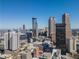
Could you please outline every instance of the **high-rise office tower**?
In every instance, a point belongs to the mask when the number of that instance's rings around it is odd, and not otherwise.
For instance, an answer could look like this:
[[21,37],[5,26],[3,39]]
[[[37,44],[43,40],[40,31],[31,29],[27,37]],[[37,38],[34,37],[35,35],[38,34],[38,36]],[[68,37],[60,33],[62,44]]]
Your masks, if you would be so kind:
[[65,30],[66,28],[65,32],[66,30],[66,39],[71,39],[72,35],[70,24],[70,15],[66,13],[62,16],[62,21],[65,25],[66,24]]
[[7,33],[4,33],[4,49],[10,49],[10,31],[9,29]]
[[57,23],[56,26],[56,47],[59,49],[61,49],[62,54],[66,54],[66,36],[65,27],[66,25],[62,23]]
[[23,24],[23,30],[25,30],[25,24]]
[[23,24],[22,32],[25,33],[26,31],[25,24]]
[[65,13],[62,17],[62,23],[57,23],[56,26],[56,47],[59,48],[60,48],[63,53],[61,54],[65,54],[68,50],[68,43],[69,39],[73,38],[72,37],[72,34],[70,24],[70,18],[69,14]]
[[38,35],[38,29],[37,18],[32,18],[32,27],[33,33],[33,37],[37,37]]
[[5,49],[12,50],[17,50],[15,49],[19,48],[19,40],[20,36],[19,32],[15,32],[15,31],[12,32],[8,31],[8,32],[4,34],[4,49],[7,50]]
[[56,43],[56,28],[55,17],[50,17],[48,22],[48,26],[49,30],[48,29],[49,33],[49,37],[51,37],[52,41]]
[[65,31],[66,41],[66,46],[68,52],[68,42],[72,37],[72,35],[70,23],[70,15],[66,13],[62,16],[62,23],[66,25],[65,27]]

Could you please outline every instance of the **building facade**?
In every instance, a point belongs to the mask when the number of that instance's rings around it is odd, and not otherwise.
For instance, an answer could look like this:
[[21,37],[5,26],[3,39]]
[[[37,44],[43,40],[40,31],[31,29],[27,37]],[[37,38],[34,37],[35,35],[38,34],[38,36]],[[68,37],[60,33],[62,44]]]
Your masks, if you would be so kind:
[[49,37],[51,37],[53,43],[54,41],[56,44],[56,28],[55,17],[50,17],[48,23],[49,35]]
[[70,23],[70,15],[68,13],[64,13],[66,14],[63,14],[62,19],[62,23],[66,24],[65,30],[66,28],[65,32],[66,30],[66,39],[71,39],[72,35]]
[[[72,37],[72,33],[70,23],[70,15],[68,13],[64,13],[62,17],[62,23],[66,24],[65,28],[66,38],[66,47],[68,48],[68,39],[69,41]],[[68,50],[69,49],[67,49],[67,50]]]
[[13,32],[8,31],[8,32],[4,34],[4,49],[7,50],[7,49],[10,50],[15,50],[20,47],[19,46],[20,33],[18,32],[13,31]]
[[65,26],[67,25],[63,24],[59,23],[60,24],[56,24],[56,47],[58,48],[65,49],[66,47],[66,37],[65,34],[66,36],[65,30]]
[[56,48],[61,49],[61,53],[62,51],[65,52],[61,54],[65,54],[67,51],[68,46],[68,42],[67,41],[72,38],[72,34],[70,24],[70,15],[66,13],[64,15],[63,13],[62,19],[62,23],[55,23],[55,17],[51,17],[49,20],[49,27],[48,25],[49,29],[49,36],[52,37],[52,41],[55,42],[56,42]]
[[22,32],[25,33],[26,31],[25,24],[23,24]]
[[33,37],[37,37],[38,35],[38,27],[37,18],[32,18],[32,25]]
[[[62,23],[61,24],[56,24],[56,39],[57,40],[56,43],[57,43],[57,45],[59,48],[64,49],[62,51],[67,52],[68,51],[68,44],[69,43],[68,40],[70,40],[72,38],[71,26],[70,26],[70,15],[68,14],[67,13],[63,14],[63,16],[62,16]],[[59,38],[59,39],[58,39]],[[59,41],[58,41],[59,40]]]

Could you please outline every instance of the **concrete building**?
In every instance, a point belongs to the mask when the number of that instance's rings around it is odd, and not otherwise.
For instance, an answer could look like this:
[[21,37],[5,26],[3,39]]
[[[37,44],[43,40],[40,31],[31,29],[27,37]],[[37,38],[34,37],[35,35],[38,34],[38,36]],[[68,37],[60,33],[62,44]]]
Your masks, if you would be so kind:
[[73,52],[77,53],[78,52],[79,54],[79,32],[75,30],[71,33],[73,33],[73,35],[71,39],[69,40],[67,40],[68,46],[69,47],[67,47],[69,52],[73,53]]
[[68,45],[69,43],[68,47],[68,51],[72,53],[79,53],[79,41],[78,36],[71,36],[73,37],[69,40],[68,41]]
[[4,49],[7,50],[5,49],[12,50],[17,50],[15,49],[19,48],[19,42],[20,36],[19,38],[20,34],[19,32],[11,31],[13,32],[9,31],[8,32],[4,34]]
[[77,51],[77,45],[76,47],[77,40],[73,38],[67,41],[69,45],[68,46],[68,51],[72,53]]
[[61,52],[62,50],[65,54],[66,52],[68,47],[67,43],[68,44],[67,40],[71,39],[72,35],[70,24],[70,15],[66,13],[64,15],[63,13],[62,19],[62,23],[55,23],[55,17],[50,17],[48,24],[49,22],[49,27],[48,25],[49,29],[49,35],[52,39],[53,43],[56,42],[56,48],[61,49]]
[[[66,52],[68,51],[68,44],[69,43],[68,40],[70,40],[72,38],[71,26],[70,26],[70,15],[66,13],[64,14],[63,14],[63,16],[62,16],[62,23],[59,24],[56,24],[56,39],[57,41],[56,41],[57,45],[59,48],[63,49]],[[57,42],[59,42],[57,43]],[[59,44],[58,44],[59,43]],[[62,50],[61,51],[62,51]]]
[[32,59],[31,52],[29,50],[28,52],[22,51],[23,52],[19,52],[21,53],[19,54],[17,59],[20,59],[18,58],[23,59]]
[[23,24],[22,32],[25,33],[26,31],[25,24]]
[[[66,34],[65,32],[66,36],[66,47],[68,48],[68,44],[67,46],[68,42],[67,41],[72,38],[72,33],[70,23],[70,15],[68,13],[64,13],[66,14],[63,14],[62,19],[62,23],[66,24],[65,29]],[[68,50],[69,49],[67,49],[67,50]]]
[[23,30],[25,30],[25,23],[23,26]]
[[38,35],[38,27],[37,18],[32,18],[32,27],[33,33],[33,37],[37,37]]
[[56,27],[55,23],[56,25],[55,21],[55,17],[50,17],[48,23],[49,35],[50,38],[51,36],[52,42],[55,42],[56,44]]
[[66,39],[71,39],[72,35],[71,27],[70,24],[71,26],[70,21],[70,15],[68,13],[64,13],[62,17],[62,23],[66,24],[65,28],[66,30],[65,29],[66,33]]

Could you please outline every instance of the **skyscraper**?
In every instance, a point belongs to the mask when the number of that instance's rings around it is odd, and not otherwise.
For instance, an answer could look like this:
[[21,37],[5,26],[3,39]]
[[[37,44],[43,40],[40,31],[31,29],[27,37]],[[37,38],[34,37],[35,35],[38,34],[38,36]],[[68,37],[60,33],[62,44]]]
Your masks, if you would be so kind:
[[56,43],[56,28],[55,17],[50,17],[48,23],[49,33],[49,37],[51,37],[52,41]]
[[4,33],[4,49],[10,49],[10,31],[9,29],[7,33]]
[[56,26],[56,48],[61,49],[62,54],[65,54],[66,52],[66,36],[65,27],[66,25],[62,23],[57,23]]
[[66,32],[66,39],[71,39],[72,35],[70,24],[70,15],[66,13],[64,15],[63,13],[62,19],[62,23],[66,24],[66,28],[65,26]]
[[25,30],[25,24],[23,24],[23,30]]
[[63,54],[67,53],[66,52],[67,50],[68,52],[68,43],[69,39],[73,38],[72,37],[72,34],[70,24],[70,18],[69,14],[65,13],[62,17],[62,23],[57,23],[56,26],[56,47],[62,49],[60,50],[64,52]]
[[37,18],[32,18],[32,27],[33,33],[33,37],[37,37],[38,35],[38,29]]
[[70,18],[68,14],[66,12],[62,17],[62,23],[55,23],[55,17],[50,17],[49,19],[49,23],[48,21],[49,25],[48,28],[49,26],[49,35],[52,39],[52,41],[56,43],[56,48],[62,49],[60,50],[64,53],[61,54],[65,54],[67,50],[66,48],[68,48],[68,42],[67,42],[70,38],[71,40],[72,34],[70,24]]
[[25,33],[26,33],[25,23],[24,25],[23,23],[22,32]]
[[15,49],[19,48],[19,37],[20,39],[19,35],[20,36],[19,32],[14,32],[16,31],[11,32],[9,30],[7,34],[6,32],[4,35],[4,49],[7,50],[7,49],[10,50],[17,50]]
[[65,29],[66,42],[66,47],[68,52],[68,42],[72,37],[72,35],[70,23],[70,15],[68,13],[64,13],[62,17],[62,23],[66,24]]

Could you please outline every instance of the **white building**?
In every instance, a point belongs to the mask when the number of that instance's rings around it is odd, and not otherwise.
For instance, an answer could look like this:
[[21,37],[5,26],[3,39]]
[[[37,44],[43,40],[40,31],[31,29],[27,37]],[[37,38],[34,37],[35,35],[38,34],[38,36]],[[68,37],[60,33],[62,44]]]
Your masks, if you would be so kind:
[[11,32],[8,31],[8,32],[4,34],[4,48],[6,51],[6,49],[11,50],[15,50],[20,47],[19,46],[20,33],[18,32],[13,31]]
[[72,53],[74,52],[78,52],[77,51],[79,48],[79,41],[78,36],[73,36],[71,40],[68,41],[68,51]]
[[72,38],[73,39],[68,40],[68,51],[71,52],[76,52],[76,39]]
[[49,35],[52,39],[53,42],[56,42],[56,23],[55,22],[56,18],[54,17],[50,17],[48,23],[48,31]]

